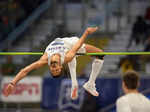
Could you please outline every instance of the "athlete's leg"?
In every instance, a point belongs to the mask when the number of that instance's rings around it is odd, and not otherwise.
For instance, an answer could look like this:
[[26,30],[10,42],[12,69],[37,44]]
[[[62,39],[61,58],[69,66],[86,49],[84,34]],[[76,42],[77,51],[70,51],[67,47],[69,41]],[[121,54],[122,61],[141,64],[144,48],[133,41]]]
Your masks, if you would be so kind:
[[87,53],[94,53],[99,52],[103,52],[103,50],[101,50],[101,49],[94,46],[93,45],[85,44],[84,48],[85,48]]
[[[83,87],[89,92],[93,95],[96,96],[98,96],[99,95],[97,91],[96,90],[95,85],[95,81],[102,67],[104,61],[102,56],[101,58],[100,56],[101,59],[98,58],[100,57],[96,57],[93,61],[92,65],[92,69],[89,79],[87,83],[85,83]],[[100,52],[104,52],[102,50],[98,48],[88,44],[86,44],[85,47],[87,53]]]
[[74,57],[72,61],[68,63],[68,65],[70,72],[72,82],[71,95],[72,100],[73,99],[77,99],[78,95],[78,84],[76,76],[76,57]]

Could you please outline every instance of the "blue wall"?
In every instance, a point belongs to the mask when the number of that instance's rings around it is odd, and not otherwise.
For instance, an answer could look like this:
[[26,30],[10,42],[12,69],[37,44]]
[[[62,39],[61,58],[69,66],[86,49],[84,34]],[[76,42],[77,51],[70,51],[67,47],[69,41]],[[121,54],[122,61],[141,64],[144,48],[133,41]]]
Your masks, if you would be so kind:
[[[78,110],[81,108],[82,104],[87,97],[85,92],[82,86],[86,81],[88,79],[78,79],[79,85],[79,98],[76,100],[75,101],[71,100],[70,95],[71,85],[71,81],[70,79],[66,79],[60,78],[61,79],[44,78],[43,85],[42,103],[42,107],[45,109],[57,109],[61,110],[70,109]],[[118,76],[118,78],[100,78],[96,80],[96,86],[99,93],[100,94],[99,97],[92,97],[95,99],[98,109],[106,108],[108,106],[116,102],[116,100],[122,93],[121,84],[121,80]],[[150,83],[150,79],[148,78],[142,78],[141,83],[141,88],[140,86],[139,90],[142,91],[146,89],[149,88]],[[109,111],[110,112],[114,112],[115,110],[115,106]],[[147,96],[150,96],[150,94],[147,93]]]

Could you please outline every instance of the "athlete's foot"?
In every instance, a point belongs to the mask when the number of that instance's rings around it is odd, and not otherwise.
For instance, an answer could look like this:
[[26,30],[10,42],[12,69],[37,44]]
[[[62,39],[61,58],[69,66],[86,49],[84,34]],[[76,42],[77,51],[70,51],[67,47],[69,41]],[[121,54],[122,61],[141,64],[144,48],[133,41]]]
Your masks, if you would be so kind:
[[78,86],[72,86],[71,91],[71,99],[74,100],[78,98]]
[[95,84],[92,84],[88,82],[86,82],[83,86],[84,89],[88,92],[94,96],[99,96],[99,94],[96,90]]

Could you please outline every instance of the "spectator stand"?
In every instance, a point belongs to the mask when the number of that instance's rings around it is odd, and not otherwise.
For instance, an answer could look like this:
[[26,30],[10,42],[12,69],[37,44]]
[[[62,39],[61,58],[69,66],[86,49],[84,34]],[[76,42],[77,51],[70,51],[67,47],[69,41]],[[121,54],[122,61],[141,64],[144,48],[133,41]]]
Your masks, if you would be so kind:
[[24,22],[20,25],[12,32],[8,35],[8,38],[7,38],[3,41],[2,42],[0,45],[0,49],[1,47],[0,51],[2,51],[4,49],[9,48],[7,47],[11,46],[12,43],[24,32],[25,32],[25,31],[38,17],[44,12],[48,9],[51,3],[50,0],[47,0],[42,4],[35,10],[33,12]]

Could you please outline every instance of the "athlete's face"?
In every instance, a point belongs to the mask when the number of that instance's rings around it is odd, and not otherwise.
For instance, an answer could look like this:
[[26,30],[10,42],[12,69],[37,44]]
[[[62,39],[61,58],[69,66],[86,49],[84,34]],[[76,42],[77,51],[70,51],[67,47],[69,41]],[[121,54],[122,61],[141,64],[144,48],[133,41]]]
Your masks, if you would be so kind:
[[62,66],[60,61],[60,57],[56,55],[55,55],[51,57],[50,70],[52,74],[52,76],[56,77],[61,75],[62,70]]

